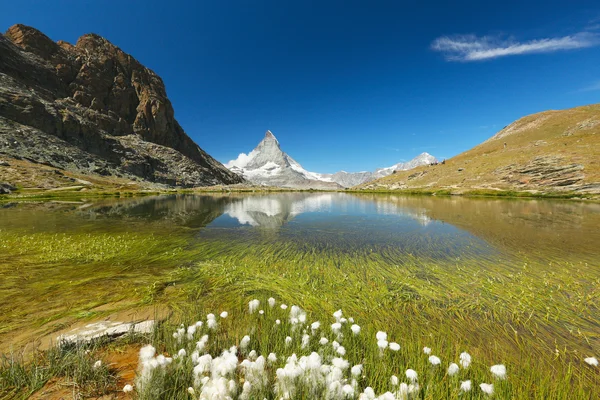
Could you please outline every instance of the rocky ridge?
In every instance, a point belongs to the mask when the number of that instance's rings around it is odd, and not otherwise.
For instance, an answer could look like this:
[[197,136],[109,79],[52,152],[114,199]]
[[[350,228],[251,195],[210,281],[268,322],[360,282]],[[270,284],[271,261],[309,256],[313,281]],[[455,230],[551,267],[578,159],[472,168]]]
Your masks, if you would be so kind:
[[94,34],[83,35],[74,46],[64,41],[54,42],[36,29],[22,25],[14,25],[4,35],[0,35],[0,154],[17,159],[23,159],[85,174],[109,175],[183,187],[239,183],[242,179],[225,168],[194,143],[175,120],[173,107],[167,97],[164,84],[160,77],[104,38]]

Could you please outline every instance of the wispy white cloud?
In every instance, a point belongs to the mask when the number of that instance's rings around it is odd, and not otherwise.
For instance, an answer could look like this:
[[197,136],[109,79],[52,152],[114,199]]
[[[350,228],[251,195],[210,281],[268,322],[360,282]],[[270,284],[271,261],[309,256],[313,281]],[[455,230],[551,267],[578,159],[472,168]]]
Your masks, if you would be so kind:
[[597,81],[585,87],[580,89],[579,92],[599,91],[600,91],[600,81]]
[[442,53],[448,61],[461,61],[465,62],[491,59],[505,56],[552,52],[592,47],[600,44],[600,38],[597,33],[586,31],[563,37],[537,39],[523,42],[519,42],[512,38],[505,39],[495,36],[456,35],[440,37],[433,41],[431,48]]

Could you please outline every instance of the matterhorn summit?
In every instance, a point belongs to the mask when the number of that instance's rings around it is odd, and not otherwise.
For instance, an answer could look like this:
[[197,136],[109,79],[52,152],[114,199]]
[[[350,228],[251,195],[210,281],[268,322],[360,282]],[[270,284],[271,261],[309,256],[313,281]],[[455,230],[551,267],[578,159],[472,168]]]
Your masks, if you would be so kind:
[[332,174],[325,174],[307,171],[296,161],[286,153],[282,151],[279,142],[270,130],[267,130],[262,141],[249,154],[241,153],[237,159],[227,162],[224,166],[253,183],[268,186],[291,188],[338,189],[344,187],[351,187],[389,175],[398,170],[408,170],[418,166],[431,164],[437,162],[436,158],[427,153],[423,153],[408,162],[400,163],[384,168],[380,168],[374,171],[350,172],[342,171]]
[[224,165],[232,171],[242,176],[251,182],[267,186],[294,188],[336,189],[341,187],[334,182],[320,179],[319,175],[305,170],[301,165],[287,154],[281,150],[279,142],[270,130],[267,130],[263,139],[249,154],[241,153],[237,159],[230,161]]

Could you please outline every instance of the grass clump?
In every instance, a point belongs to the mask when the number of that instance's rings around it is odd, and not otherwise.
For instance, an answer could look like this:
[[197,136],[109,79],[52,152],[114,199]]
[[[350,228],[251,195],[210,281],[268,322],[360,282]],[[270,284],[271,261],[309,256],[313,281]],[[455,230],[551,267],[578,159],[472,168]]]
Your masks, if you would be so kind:
[[98,347],[87,345],[67,345],[63,346],[56,346],[45,352],[34,352],[27,359],[23,353],[17,354],[3,355],[0,361],[0,394],[8,398],[26,398],[30,395],[42,389],[51,379],[61,386],[70,388],[76,397],[85,397],[98,396],[115,390],[116,378],[115,373],[103,359]]

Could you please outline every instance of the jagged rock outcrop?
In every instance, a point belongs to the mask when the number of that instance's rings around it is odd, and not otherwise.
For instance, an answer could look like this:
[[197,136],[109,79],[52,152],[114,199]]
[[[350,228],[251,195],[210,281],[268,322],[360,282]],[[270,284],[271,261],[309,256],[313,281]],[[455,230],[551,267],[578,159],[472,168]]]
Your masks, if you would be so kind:
[[74,45],[61,41],[56,43],[36,29],[22,25],[14,25],[4,35],[0,35],[0,153],[79,172],[121,176],[136,176],[149,181],[171,185],[193,186],[237,183],[243,181],[239,176],[229,171],[195,144],[175,120],[173,107],[167,97],[164,84],[160,77],[104,38],[94,34],[83,35]]

